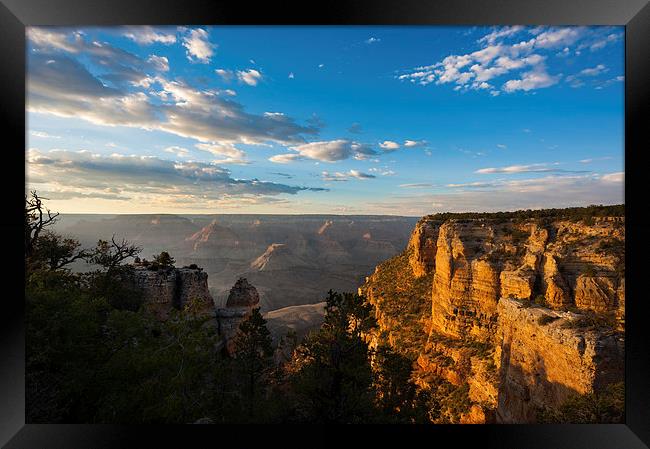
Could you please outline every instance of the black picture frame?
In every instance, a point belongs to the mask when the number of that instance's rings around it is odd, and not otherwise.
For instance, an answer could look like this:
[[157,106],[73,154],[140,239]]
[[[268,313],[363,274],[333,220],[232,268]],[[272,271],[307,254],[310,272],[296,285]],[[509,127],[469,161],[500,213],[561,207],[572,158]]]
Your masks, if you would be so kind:
[[[649,86],[650,74],[650,6],[647,0],[491,0],[487,1],[457,0],[351,0],[346,3],[268,2],[258,4],[230,1],[187,0],[173,4],[154,1],[100,0],[1,0],[0,7],[0,110],[4,141],[5,174],[16,175],[11,182],[4,181],[4,214],[0,214],[0,233],[6,242],[3,246],[8,266],[3,272],[0,335],[0,444],[7,448],[181,447],[195,447],[197,437],[211,445],[226,444],[226,438],[234,437],[246,448],[258,443],[269,444],[271,439],[286,445],[361,443],[416,444],[414,437],[424,437],[424,443],[441,447],[464,444],[480,447],[575,449],[636,449],[650,446],[650,391],[648,319],[644,311],[643,281],[644,257],[650,253],[646,232],[650,227],[642,218],[646,208],[643,153],[648,147]],[[625,81],[626,251],[627,278],[626,329],[626,405],[625,424],[582,425],[519,425],[360,427],[318,429],[310,426],[255,431],[230,426],[25,425],[24,314],[23,291],[19,281],[24,281],[23,267],[19,262],[23,253],[22,242],[16,237],[23,231],[24,183],[24,155],[18,148],[25,145],[25,27],[35,25],[126,25],[146,24],[353,25],[624,25],[626,61]],[[351,434],[340,440],[339,429]]]

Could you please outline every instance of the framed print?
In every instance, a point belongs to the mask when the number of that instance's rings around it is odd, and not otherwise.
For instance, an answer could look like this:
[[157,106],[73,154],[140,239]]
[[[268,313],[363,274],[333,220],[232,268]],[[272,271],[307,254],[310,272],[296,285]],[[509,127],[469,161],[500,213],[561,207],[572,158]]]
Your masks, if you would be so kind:
[[97,447],[198,445],[193,438],[269,443],[269,432],[248,432],[245,426],[282,425],[271,429],[302,444],[318,435],[328,445],[339,439],[337,423],[359,444],[429,438],[441,444],[479,444],[491,447],[644,448],[650,442],[647,337],[641,291],[646,250],[641,155],[647,140],[649,6],[644,1],[572,3],[550,2],[362,2],[326,5],[317,14],[298,4],[247,5],[194,2],[169,7],[152,3],[2,0],[2,80],[5,134],[17,142],[7,146],[9,185],[3,229],[8,236],[23,232],[24,240],[7,238],[8,248],[26,264],[8,263],[3,327],[1,442],[8,447]]

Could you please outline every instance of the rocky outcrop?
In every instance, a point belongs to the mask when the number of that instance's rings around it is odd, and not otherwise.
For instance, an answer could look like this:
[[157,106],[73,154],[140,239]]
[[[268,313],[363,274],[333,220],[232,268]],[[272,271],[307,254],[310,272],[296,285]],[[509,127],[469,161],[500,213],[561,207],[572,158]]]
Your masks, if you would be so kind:
[[[597,391],[607,383],[622,380],[622,331],[624,324],[624,245],[625,233],[623,217],[574,218],[558,212],[545,218],[531,218],[524,215],[497,214],[467,219],[450,215],[425,217],[418,222],[404,253],[379,265],[360,290],[374,306],[379,329],[367,337],[376,346],[380,335],[395,348],[406,347],[410,353],[418,351],[416,380],[423,389],[431,387],[430,376],[468,390],[468,406],[460,422],[534,422],[539,407],[557,407],[571,394]],[[593,312],[600,316],[603,323],[618,319],[618,326],[572,328],[572,321],[584,322]],[[430,315],[421,313],[419,317],[403,313],[428,296]],[[423,321],[418,331],[427,334],[424,342],[413,328]],[[412,305],[404,304],[405,296],[410,296]]]
[[544,408],[560,406],[572,393],[585,394],[623,378],[624,357],[622,336],[579,328],[575,326],[580,316],[570,312],[560,312],[542,308],[526,307],[516,300],[503,298],[499,302],[499,316],[497,330],[496,362],[500,369],[498,405],[496,411],[498,422],[510,423],[535,422],[537,411]]
[[225,347],[227,352],[232,354],[234,349],[233,344],[233,339],[237,334],[240,323],[249,317],[254,308],[258,307],[259,301],[259,295],[255,287],[248,282],[245,278],[239,278],[230,291],[225,308],[217,308],[216,313],[218,332],[222,339],[222,347]]
[[260,299],[256,288],[249,283],[246,278],[239,278],[231,289],[227,301],[226,306],[227,308],[240,307],[246,307],[251,308],[258,305]]
[[425,221],[419,221],[416,225],[408,244],[407,250],[410,254],[409,259],[409,263],[415,277],[419,277],[423,276],[431,272],[435,265],[435,261],[437,245],[439,225]]
[[133,285],[142,292],[145,305],[155,312],[160,319],[165,319],[173,308],[179,310],[190,304],[194,307],[196,312],[208,315],[214,315],[214,301],[208,289],[207,274],[200,268],[178,268],[170,267],[153,270],[143,266],[135,265],[133,269]]

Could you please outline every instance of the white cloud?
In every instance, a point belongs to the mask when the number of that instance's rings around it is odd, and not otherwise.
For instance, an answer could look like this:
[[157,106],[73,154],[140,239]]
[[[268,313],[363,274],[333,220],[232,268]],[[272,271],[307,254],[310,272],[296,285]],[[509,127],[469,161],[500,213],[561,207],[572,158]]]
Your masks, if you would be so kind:
[[219,156],[225,156],[231,159],[238,160],[243,160],[246,156],[245,152],[237,148],[233,144],[225,143],[211,143],[199,143],[194,146],[201,150],[206,151],[214,155]]
[[191,29],[183,38],[183,45],[186,49],[187,56],[190,61],[197,61],[203,63],[209,63],[211,58],[214,54],[214,49],[216,45],[210,42],[208,32],[200,27],[195,29]]
[[[559,208],[597,204],[620,204],[624,202],[624,194],[622,182],[619,175],[617,182],[609,182],[596,175],[587,175],[583,176],[548,176],[530,179],[507,181],[496,181],[489,186],[481,187],[452,188],[447,192],[428,194],[416,192],[409,194],[395,195],[380,201],[367,203],[367,213],[384,213],[419,216],[432,213],[432,206],[441,212],[479,212],[508,211],[524,209]],[[432,187],[425,184],[417,185],[413,189]]]
[[294,79],[295,77],[295,76],[293,72],[291,72],[288,74],[288,78],[290,79]]
[[[159,130],[204,142],[260,144],[271,141],[286,144],[305,142],[304,134],[313,136],[318,130],[315,126],[299,126],[292,118],[285,115],[259,115],[246,112],[242,105],[224,96],[235,92],[195,88],[183,82],[165,79],[162,75],[152,76],[141,75],[141,82],[128,88],[124,86],[111,87],[95,76],[80,62],[66,55],[36,52],[29,55],[27,79],[27,110],[77,118],[103,125],[118,125]],[[105,46],[98,47],[93,45],[91,51],[105,59],[111,56],[110,63],[115,67],[136,67],[146,63],[129,53],[115,51]],[[133,91],[133,87],[147,89],[144,91]]]
[[489,44],[492,44],[498,39],[509,37],[524,30],[524,26],[507,26],[500,28],[495,28],[495,30],[479,39],[477,42],[481,43],[485,42]]
[[412,148],[419,147],[423,146],[427,144],[427,141],[423,140],[405,140],[404,142],[404,146],[408,148]]
[[168,57],[154,55],[150,55],[147,61],[148,62],[158,70],[164,72],[170,71],[169,70],[169,62],[167,58]]
[[154,43],[160,43],[166,45],[172,44],[176,42],[176,33],[166,32],[162,30],[157,30],[150,26],[138,26],[134,27],[127,27],[127,31],[123,35],[141,45],[150,45]]
[[352,178],[357,179],[363,180],[376,178],[376,176],[371,174],[364,173],[357,170],[352,169],[346,172],[337,172],[331,173],[327,171],[322,171],[322,179],[326,181],[335,181],[333,182],[347,181]]
[[35,131],[30,131],[30,135],[41,138],[49,138],[58,139],[62,137],[60,136],[54,135],[50,135],[49,133],[41,131],[37,131],[33,130]]
[[625,176],[624,172],[617,172],[608,174],[602,176],[601,179],[603,182],[612,183],[624,183]]
[[476,170],[475,173],[480,174],[511,174],[533,172],[554,172],[577,173],[582,173],[585,171],[564,170],[566,169],[557,168],[558,163],[551,164],[547,163],[535,163],[537,164],[520,165],[516,165],[501,167],[496,167],[484,168]]
[[324,64],[322,63],[318,65],[318,68],[323,68],[324,66]]
[[371,44],[376,43],[381,41],[381,39],[379,38],[373,37],[368,38],[370,39],[365,40],[366,45],[367,44]]
[[393,151],[399,149],[400,145],[396,142],[387,140],[379,144],[379,145],[383,150],[388,151]]
[[295,153],[289,153],[285,154],[281,154],[272,156],[268,160],[272,162],[277,163],[285,164],[305,159],[305,157]]
[[593,52],[599,50],[603,48],[609,44],[617,41],[622,39],[622,33],[617,34],[612,32],[605,37],[596,41],[589,45],[589,49]]
[[[548,27],[526,28],[520,26],[495,28],[477,41],[483,48],[466,54],[450,55],[431,65],[416,67],[403,74],[397,76],[398,80],[407,81],[421,85],[454,83],[453,91],[464,92],[469,90],[484,91],[495,97],[499,95],[500,91],[511,93],[518,91],[528,91],[549,87],[557,83],[562,75],[549,73],[544,63],[547,56],[539,53],[555,54],[557,48],[564,48],[561,53],[568,54],[572,45],[589,35],[587,27]],[[506,43],[503,39],[508,39],[527,31],[533,37],[516,43]],[[497,79],[502,83],[500,88],[489,82]]]
[[608,70],[605,65],[601,64],[598,64],[598,65],[592,68],[588,68],[584,69],[579,72],[580,75],[589,76],[596,76],[603,73],[607,72]]
[[400,184],[399,187],[402,188],[411,189],[415,189],[428,188],[435,187],[435,185],[430,183],[412,183],[408,184]]
[[337,140],[312,142],[292,147],[290,148],[295,151],[301,156],[310,159],[327,162],[332,162],[347,159],[353,156],[358,159],[364,159],[377,153],[369,146],[345,139],[339,139]]
[[80,45],[83,41],[82,35],[78,32],[75,32],[71,34],[55,31],[51,28],[33,27],[26,27],[26,36],[29,42],[40,50],[46,49],[53,50],[63,50],[72,53],[78,53],[80,49]]
[[246,69],[248,70],[238,71],[237,76],[240,81],[250,86],[257,86],[258,82],[262,80],[262,74],[258,70],[252,69]]
[[220,68],[215,70],[215,73],[219,75],[223,80],[228,82],[232,80],[234,76],[234,72],[230,70]]
[[189,150],[183,147],[175,146],[169,146],[171,147],[167,147],[162,151],[175,154],[176,156],[184,158],[189,156]]
[[515,79],[507,81],[503,86],[503,90],[507,92],[513,92],[518,90],[529,91],[535,89],[552,86],[558,82],[560,77],[558,76],[550,76],[543,67],[538,69],[523,73],[521,79]]
[[229,170],[217,165],[198,162],[178,162],[166,160],[151,156],[142,156],[115,154],[107,156],[84,151],[53,150],[43,153],[35,149],[30,149],[27,153],[28,178],[31,185],[45,184],[52,186],[81,189],[87,188],[98,189],[116,189],[131,196],[147,194],[157,195],[164,198],[181,197],[188,195],[193,195],[218,199],[224,196],[295,194],[304,190],[322,190],[324,189],[301,187],[262,181],[255,179],[250,180],[233,178]]
[[504,144],[497,144],[496,146],[501,149],[505,149],[508,147]]

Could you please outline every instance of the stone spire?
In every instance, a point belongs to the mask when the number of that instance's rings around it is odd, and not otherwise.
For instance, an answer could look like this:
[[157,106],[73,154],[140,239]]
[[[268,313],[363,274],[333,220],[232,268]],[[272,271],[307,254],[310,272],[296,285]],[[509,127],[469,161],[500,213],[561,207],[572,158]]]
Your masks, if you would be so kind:
[[239,278],[231,289],[227,300],[226,307],[230,308],[235,307],[247,307],[252,308],[258,304],[259,304],[259,295],[255,287],[248,282],[246,278]]

